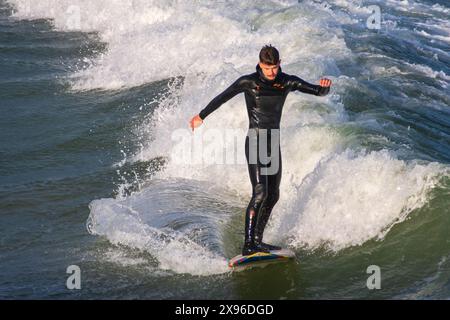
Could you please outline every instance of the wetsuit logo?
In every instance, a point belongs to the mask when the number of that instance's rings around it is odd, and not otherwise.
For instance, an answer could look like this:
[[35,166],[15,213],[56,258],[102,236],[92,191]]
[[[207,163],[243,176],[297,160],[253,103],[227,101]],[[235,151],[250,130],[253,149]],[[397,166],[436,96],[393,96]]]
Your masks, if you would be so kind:
[[277,88],[278,89],[284,89],[284,86],[282,84],[276,83],[272,85],[274,86],[273,87]]

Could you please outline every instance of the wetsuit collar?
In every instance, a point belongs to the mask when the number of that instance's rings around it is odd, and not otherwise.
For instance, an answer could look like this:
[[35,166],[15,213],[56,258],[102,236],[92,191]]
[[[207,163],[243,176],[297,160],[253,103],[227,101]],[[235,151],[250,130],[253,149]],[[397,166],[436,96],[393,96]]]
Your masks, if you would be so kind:
[[279,68],[278,74],[274,80],[270,80],[265,77],[259,64],[257,64],[256,69],[256,70],[259,75],[260,80],[265,83],[271,84],[275,82],[279,79],[280,75],[282,72],[281,65]]

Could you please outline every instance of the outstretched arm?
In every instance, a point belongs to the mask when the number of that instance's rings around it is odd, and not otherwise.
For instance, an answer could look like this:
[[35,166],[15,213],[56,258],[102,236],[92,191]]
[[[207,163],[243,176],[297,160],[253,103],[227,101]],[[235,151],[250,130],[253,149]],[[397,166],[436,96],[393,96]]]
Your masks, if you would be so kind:
[[200,113],[192,118],[190,122],[190,126],[193,130],[201,125],[206,117],[217,109],[222,105],[235,96],[240,93],[244,91],[245,79],[242,77],[237,80],[229,87],[224,91],[213,99]]
[[237,80],[229,87],[224,91],[213,99],[200,113],[199,115],[202,120],[203,120],[210,114],[220,107],[221,105],[225,103],[232,98],[243,91],[244,90],[243,85],[244,79],[243,81],[242,77]]
[[319,96],[324,96],[328,94],[330,90],[331,82],[332,81],[326,78],[322,78],[320,81],[320,85],[315,85],[307,82],[295,76],[292,76],[291,82],[292,90],[295,90],[310,94],[313,94]]

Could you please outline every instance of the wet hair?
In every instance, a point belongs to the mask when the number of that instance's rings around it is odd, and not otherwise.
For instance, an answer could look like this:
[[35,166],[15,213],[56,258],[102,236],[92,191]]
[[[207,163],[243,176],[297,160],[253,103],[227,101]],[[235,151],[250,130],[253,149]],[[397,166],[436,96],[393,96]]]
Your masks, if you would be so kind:
[[259,57],[260,61],[261,62],[268,65],[274,65],[278,64],[279,60],[279,53],[277,49],[271,45],[270,44],[265,46],[261,49]]

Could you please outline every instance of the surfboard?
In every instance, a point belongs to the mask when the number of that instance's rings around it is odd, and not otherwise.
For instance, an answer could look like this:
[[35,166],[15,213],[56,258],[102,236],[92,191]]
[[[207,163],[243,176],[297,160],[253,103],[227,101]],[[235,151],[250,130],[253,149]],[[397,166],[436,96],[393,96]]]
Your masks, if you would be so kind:
[[268,253],[260,252],[247,256],[239,255],[229,260],[228,266],[231,268],[243,267],[248,266],[259,264],[265,264],[269,263],[276,262],[286,261],[295,257],[295,253],[288,249],[283,249],[281,250],[273,250]]

